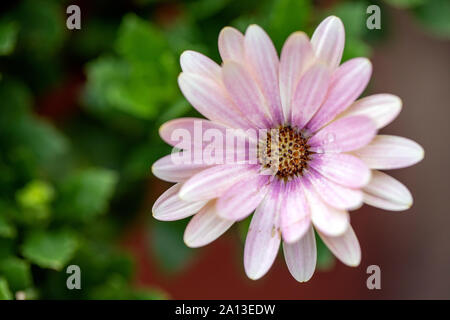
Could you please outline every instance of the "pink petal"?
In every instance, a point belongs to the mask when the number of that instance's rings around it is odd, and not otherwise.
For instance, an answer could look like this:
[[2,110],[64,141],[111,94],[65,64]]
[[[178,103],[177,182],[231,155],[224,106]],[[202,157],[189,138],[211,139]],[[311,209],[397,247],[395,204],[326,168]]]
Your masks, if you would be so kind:
[[295,32],[289,36],[284,45],[281,54],[279,71],[280,91],[281,99],[285,121],[290,123],[291,119],[291,103],[294,91],[303,73],[304,73],[314,60],[314,53],[310,42],[306,34],[302,32]]
[[312,223],[314,224],[315,228],[319,230],[325,234],[332,236],[337,236],[342,234],[346,231],[349,226],[349,216],[347,211],[335,208],[328,205],[324,202],[320,198],[315,190],[314,191],[311,185],[307,190],[306,194],[306,198],[308,202],[310,210]]
[[402,102],[400,98],[394,95],[390,94],[375,94],[358,100],[349,107],[341,116],[360,115],[364,115],[372,119],[375,122],[377,130],[387,125],[391,122],[397,117],[401,110],[402,106]]
[[271,191],[257,209],[252,219],[247,235],[244,251],[244,265],[247,276],[251,279],[256,280],[264,276],[268,271],[272,265],[276,257],[280,245],[281,237],[279,229],[279,197],[280,187],[279,183],[275,182]]
[[197,74],[191,73],[181,73],[179,76],[178,81],[180,88],[186,98],[202,115],[211,120],[236,128],[247,128],[249,127],[248,123],[242,115],[236,108],[228,97],[225,88],[217,83]]
[[181,182],[185,181],[194,175],[206,169],[211,166],[204,163],[194,163],[194,161],[174,161],[174,158],[182,154],[180,151],[180,153],[170,154],[156,161],[152,166],[152,173],[157,177],[162,180],[170,182]]
[[195,175],[185,182],[179,193],[180,198],[184,199],[187,201],[195,201],[206,200],[219,197],[224,194],[227,189],[241,180],[257,174],[256,170],[250,166],[246,165],[218,165],[202,171]]
[[374,122],[368,117],[360,115],[361,116],[350,116],[339,119],[326,126],[317,133],[308,141],[312,151],[320,153],[335,152],[335,153],[351,151],[358,149],[368,144],[374,137],[376,133],[376,128]]
[[229,229],[233,225],[234,221],[227,220],[220,218],[217,214],[216,206],[214,201],[210,201],[205,207],[190,220],[185,230],[184,237],[184,241],[188,247],[194,248],[204,246],[214,241]]
[[363,188],[364,194],[364,202],[372,206],[393,211],[401,211],[409,209],[412,206],[413,200],[412,196],[407,187],[397,180],[390,176],[382,172],[373,169],[372,173],[372,177],[368,185]]
[[343,235],[336,237],[331,237],[319,232],[320,237],[334,255],[343,263],[349,266],[355,267],[359,265],[361,260],[361,251],[359,243],[357,238],[351,226],[347,230]]
[[362,205],[363,199],[363,193],[359,190],[348,188],[335,183],[319,174],[313,169],[309,169],[308,177],[315,189],[322,199],[329,205],[335,208],[344,210],[346,209],[350,210],[358,208]]
[[187,50],[182,53],[180,57],[180,64],[183,72],[187,73],[191,73],[203,76],[217,82],[220,82],[221,74],[221,69],[219,65],[209,58],[202,54],[191,50]]
[[235,221],[242,220],[253,212],[263,200],[268,190],[269,176],[265,175],[257,175],[251,179],[245,179],[230,188],[217,200],[217,208],[218,213],[222,218]]
[[401,137],[388,135],[377,135],[372,141],[371,143],[361,149],[352,152],[361,159],[372,169],[394,169],[406,167],[413,165],[421,161],[424,156],[424,150],[419,144],[409,139]]
[[363,91],[367,85],[370,79],[372,68],[370,61],[365,58],[354,58],[344,63],[333,73],[329,90],[325,101],[321,107],[308,124],[309,131],[315,132],[332,120],[352,104],[355,100]]
[[293,243],[299,240],[305,233],[311,225],[311,220],[309,208],[305,196],[303,188],[304,188],[299,180],[287,182],[282,191],[282,196],[280,211],[281,224],[280,224],[283,240],[288,243]]
[[180,183],[173,186],[167,190],[157,199],[152,208],[153,217],[159,220],[164,221],[170,221],[183,219],[196,213],[207,203],[207,201],[189,202],[184,201],[179,198],[178,193],[181,187]]
[[325,98],[327,93],[330,81],[330,74],[328,68],[322,64],[318,64],[313,66],[306,71],[296,86],[292,100],[292,123],[300,129],[305,126],[319,109]]
[[262,28],[256,25],[252,25],[247,28],[244,41],[245,47],[246,60],[257,81],[260,86],[269,106],[274,124],[281,124],[283,119],[280,96],[278,76],[279,76],[279,62],[276,50],[272,42],[269,37]]
[[371,173],[367,165],[358,158],[348,154],[314,154],[311,162],[309,163],[311,167],[327,178],[339,184],[352,188],[359,188],[364,186],[369,182]]
[[333,69],[337,68],[339,66],[344,48],[345,40],[345,33],[342,21],[337,16],[330,16],[321,22],[319,26],[316,29],[311,39],[312,46],[317,57]]
[[219,130],[225,138],[227,132],[226,131],[227,127],[217,123],[205,119],[197,118],[179,118],[177,119],[171,120],[165,123],[160,127],[159,132],[162,139],[167,143],[172,146],[176,146],[180,144],[182,137],[188,136],[190,141],[186,145],[190,148],[194,148],[195,146],[194,142],[196,139],[201,142],[204,132],[210,129]]
[[232,61],[226,61],[223,65],[223,81],[233,102],[246,117],[259,128],[268,128],[270,124],[270,111],[267,106],[266,101],[254,79],[242,65]]
[[311,278],[315,270],[317,258],[316,242],[313,228],[311,226],[302,238],[293,243],[283,243],[283,248],[286,264],[292,276],[299,282],[306,282]]
[[236,29],[231,27],[226,27],[221,30],[219,36],[218,45],[219,51],[223,61],[230,60],[243,63],[245,62],[244,41],[244,37],[242,33]]

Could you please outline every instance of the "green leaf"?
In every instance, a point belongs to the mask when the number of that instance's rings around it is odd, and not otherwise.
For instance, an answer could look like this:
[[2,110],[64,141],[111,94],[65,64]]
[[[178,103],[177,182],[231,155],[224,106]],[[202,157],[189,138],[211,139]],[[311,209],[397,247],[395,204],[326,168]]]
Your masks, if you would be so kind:
[[192,260],[194,252],[183,243],[183,234],[187,221],[181,220],[168,223],[155,221],[152,224],[152,228],[150,234],[150,242],[151,248],[162,270],[171,273],[175,273],[181,271]]
[[168,295],[164,292],[158,289],[150,288],[134,288],[130,286],[128,281],[124,278],[119,275],[112,275],[107,281],[93,289],[90,295],[90,299],[101,300],[158,300],[167,299]]
[[[4,212],[0,212],[0,237],[9,238],[15,238],[17,234],[17,230],[13,224],[4,216]],[[1,206],[0,209],[1,211]]]
[[426,2],[415,10],[415,13],[421,23],[432,33],[436,36],[446,39],[450,39],[450,2],[447,0],[435,0],[431,1]]
[[39,1],[28,0],[22,1],[12,15],[16,20],[21,22],[21,26],[19,34],[19,41],[29,55],[29,58],[44,58],[53,55],[60,49],[67,34],[66,30],[64,10],[61,4],[55,1]]
[[24,215],[23,220],[30,222],[40,221],[48,219],[50,215],[50,204],[54,197],[54,190],[52,186],[48,183],[44,181],[38,180],[33,180],[28,183],[24,188],[20,189],[16,192],[16,200],[19,206],[22,210],[22,214]]
[[109,202],[113,195],[118,179],[117,174],[112,170],[97,168],[89,168],[73,174],[64,181],[61,187],[60,194],[57,200],[56,206],[57,216],[60,219],[66,219],[72,221],[88,222],[97,216],[106,212]]
[[311,8],[311,4],[310,0],[281,0],[273,2],[273,7],[270,11],[270,17],[268,23],[269,33],[274,43],[279,50],[281,49],[282,45],[288,36],[293,32],[306,29],[307,23],[310,16]]
[[0,56],[3,55],[8,55],[12,53],[16,45],[18,30],[19,30],[18,25],[14,22],[10,21],[8,22],[4,21],[0,21]]
[[326,246],[316,232],[317,255],[317,268],[320,270],[325,271],[329,270],[334,266],[335,260],[334,256],[333,255]]
[[23,256],[30,260],[32,262],[43,268],[48,268],[57,270],[61,270],[73,257],[78,245],[78,241],[76,235],[72,232],[67,230],[65,231],[45,231],[41,230],[39,231],[33,231],[26,237],[21,249]]
[[391,5],[396,7],[405,9],[407,8],[411,8],[422,4],[426,2],[432,2],[435,0],[384,0]]
[[12,300],[13,298],[13,296],[9,288],[8,283],[5,278],[0,277],[0,300]]
[[16,257],[11,257],[9,258],[0,260],[0,273],[8,282],[10,286],[12,291],[24,290],[30,287],[32,283],[32,278],[29,263],[23,260]]

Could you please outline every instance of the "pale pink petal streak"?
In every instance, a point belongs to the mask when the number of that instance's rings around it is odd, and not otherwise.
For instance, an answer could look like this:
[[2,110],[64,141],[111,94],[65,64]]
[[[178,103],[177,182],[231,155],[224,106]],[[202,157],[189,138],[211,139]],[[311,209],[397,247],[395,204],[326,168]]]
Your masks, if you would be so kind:
[[372,177],[368,185],[363,188],[364,194],[364,202],[372,206],[392,211],[401,211],[409,209],[412,206],[413,200],[412,196],[406,186],[394,178],[382,172],[373,169],[372,173]]
[[247,235],[244,251],[244,265],[247,276],[251,279],[256,280],[264,276],[268,271],[272,265],[277,255],[281,241],[281,237],[279,229],[279,203],[280,183],[275,181],[272,185],[272,189],[257,209],[252,219]]
[[225,88],[221,85],[203,76],[193,73],[184,73],[184,72],[179,75],[178,80],[179,86],[185,97],[193,106],[195,108],[208,119],[236,128],[248,128],[249,126],[246,120],[233,104],[227,95]]
[[279,73],[280,89],[280,93],[285,121],[290,122],[291,120],[291,105],[293,94],[298,82],[303,74],[314,60],[314,53],[310,42],[306,34],[302,32],[295,32],[289,36],[284,45],[281,52]]
[[215,62],[209,58],[202,54],[191,50],[187,50],[182,53],[180,57],[180,64],[183,72],[188,73],[193,73],[198,75],[203,76],[217,82],[220,82],[221,72],[220,66]]
[[242,63],[245,63],[244,41],[244,37],[242,33],[236,29],[231,27],[226,27],[221,30],[219,35],[218,46],[221,57],[223,61],[230,60]]
[[346,209],[350,210],[358,208],[362,205],[363,200],[363,196],[362,192],[358,189],[354,189],[343,186],[328,179],[317,173],[314,169],[310,168],[308,173],[308,177],[317,192],[324,201],[331,206],[338,209]]
[[352,104],[363,91],[369,82],[372,70],[372,66],[369,60],[365,58],[354,58],[344,63],[333,73],[327,97],[323,104],[308,124],[307,126],[311,132],[315,132],[328,123]]
[[178,193],[181,187],[181,182],[173,186],[167,190],[157,199],[152,208],[153,217],[159,220],[164,221],[171,221],[176,220],[183,219],[196,213],[203,207],[204,207],[207,201],[188,202],[184,201],[179,198]]
[[186,181],[180,191],[180,197],[187,201],[194,201],[205,200],[220,197],[227,189],[241,180],[246,179],[257,174],[257,173],[254,167],[247,165],[230,165],[227,164],[223,165],[218,165],[202,171]]
[[407,167],[415,164],[422,160],[424,156],[424,150],[419,144],[409,139],[397,136],[387,135],[377,135],[372,141],[371,143],[361,149],[354,151],[353,153],[365,162],[371,169],[395,169]]
[[339,184],[352,188],[359,188],[364,186],[369,182],[371,173],[370,170],[364,162],[356,157],[348,154],[328,154],[314,154],[309,164],[311,167],[325,177]]
[[231,61],[225,61],[223,65],[223,81],[231,98],[242,114],[259,128],[268,128],[270,124],[270,111],[266,103],[266,101],[261,91],[249,72],[241,64]]
[[281,198],[280,215],[281,221],[280,223],[282,235],[285,242],[291,243],[295,242],[302,237],[311,225],[310,211],[305,196],[303,188],[304,188],[300,180],[288,181],[283,187]]
[[339,119],[333,122],[319,131],[308,141],[312,151],[320,153],[334,152],[335,153],[346,152],[358,149],[368,144],[372,140],[376,133],[375,123],[369,118],[365,116],[360,115],[358,116],[350,116]]
[[291,116],[292,123],[301,129],[305,126],[319,109],[325,98],[327,93],[330,81],[330,73],[328,68],[324,65],[320,64],[316,64],[306,71],[297,84],[292,97]]
[[334,237],[328,236],[318,231],[320,237],[330,250],[340,261],[349,266],[355,267],[359,265],[361,260],[361,251],[360,247],[359,242],[351,226],[350,225],[346,232],[342,236]]
[[347,211],[340,209],[332,207],[324,202],[310,184],[312,182],[305,181],[308,186],[306,194],[306,198],[310,209],[311,217],[312,222],[317,230],[319,230],[325,234],[332,236],[337,236],[343,234],[347,229],[349,225],[349,215]]
[[375,94],[358,100],[351,105],[340,117],[344,117],[354,115],[364,115],[372,119],[375,122],[377,130],[387,125],[395,119],[400,112],[402,107],[402,102],[400,98],[394,95],[390,94]]
[[335,16],[330,16],[321,22],[315,31],[311,39],[312,46],[317,57],[325,63],[332,69],[338,68],[341,60],[345,42],[345,33],[343,24],[341,20]]
[[269,106],[274,124],[282,124],[283,118],[279,87],[279,62],[276,50],[270,38],[262,28],[256,25],[252,25],[247,28],[244,41],[245,45],[246,62],[250,69],[254,74],[258,83],[260,86]]
[[253,212],[258,206],[261,203],[267,192],[269,187],[269,176],[265,175],[256,175],[253,177],[239,182],[231,187],[218,199],[216,204],[218,213],[222,218],[235,221],[242,220]]
[[195,163],[190,155],[191,160],[185,161],[174,161],[174,158],[177,158],[182,155],[184,151],[180,152],[181,153],[170,154],[156,161],[152,166],[152,173],[157,177],[162,180],[170,182],[182,182],[187,180],[196,174],[210,167],[211,166],[206,164],[203,162],[199,163]]
[[187,246],[194,248],[204,246],[212,242],[218,238],[230,228],[235,221],[226,220],[218,216],[215,204],[215,201],[211,201],[192,218],[185,229],[184,240]]
[[283,243],[283,249],[286,263],[291,274],[298,282],[307,282],[312,276],[315,270],[317,259],[316,241],[312,225],[302,237],[302,238],[293,243]]

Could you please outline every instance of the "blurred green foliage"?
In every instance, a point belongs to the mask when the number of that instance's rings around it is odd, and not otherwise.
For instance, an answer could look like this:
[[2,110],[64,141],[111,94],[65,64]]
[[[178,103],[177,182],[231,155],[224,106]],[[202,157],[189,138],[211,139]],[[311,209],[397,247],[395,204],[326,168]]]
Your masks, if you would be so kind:
[[[310,35],[321,19],[332,13],[342,18],[347,32],[344,59],[371,55],[370,45],[384,36],[384,31],[368,31],[365,26],[367,1],[337,1],[330,7],[311,0],[254,0],[242,1],[220,0],[163,1],[151,0],[83,2],[81,30],[68,31],[65,25],[67,1],[47,0],[35,1],[3,2],[0,18],[0,299],[31,299],[42,298],[65,299],[164,299],[170,296],[156,288],[137,288],[132,285],[135,267],[134,258],[119,245],[124,229],[130,228],[140,212],[144,212],[148,223],[147,248],[161,270],[171,273],[181,272],[198,251],[187,248],[182,241],[186,220],[169,223],[159,223],[150,218],[150,204],[146,201],[150,164],[171,150],[157,135],[158,126],[167,120],[182,116],[198,115],[179,92],[176,79],[180,71],[178,59],[181,52],[188,49],[200,51],[218,61],[217,36],[223,26],[232,25],[244,32],[249,23],[257,23],[267,30],[279,51],[288,34],[297,30],[304,30]],[[410,9],[434,34],[449,37],[449,2],[444,0],[385,0],[390,4]],[[82,271],[82,290],[67,290],[65,268],[71,264],[79,265]],[[318,238],[318,267],[327,270],[333,263],[333,257]],[[250,219],[246,219],[233,230],[244,240]],[[384,8],[385,2],[375,1]]]

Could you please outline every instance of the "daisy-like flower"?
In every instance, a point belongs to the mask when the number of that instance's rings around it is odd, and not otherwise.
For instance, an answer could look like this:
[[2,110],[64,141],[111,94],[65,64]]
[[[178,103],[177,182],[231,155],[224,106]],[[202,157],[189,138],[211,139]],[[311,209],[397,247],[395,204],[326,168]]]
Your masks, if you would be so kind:
[[[194,215],[185,230],[184,240],[189,247],[199,247],[214,241],[236,222],[245,218],[254,212],[246,239],[244,253],[244,267],[249,278],[258,279],[265,275],[275,260],[282,241],[285,260],[293,277],[300,282],[309,281],[316,267],[316,249],[315,230],[334,255],[346,265],[357,266],[361,259],[360,246],[350,223],[348,210],[359,208],[364,202],[375,207],[396,211],[408,209],[412,203],[412,196],[406,187],[394,178],[378,170],[397,169],[415,164],[423,158],[423,149],[416,143],[406,138],[377,134],[377,130],[391,122],[401,111],[401,99],[389,94],[377,94],[355,101],[364,90],[370,78],[372,69],[370,61],[365,58],[354,58],[340,65],[345,37],[343,24],[339,18],[330,16],[320,24],[310,40],[304,32],[295,32],[286,40],[279,59],[275,48],[267,34],[257,25],[250,25],[244,35],[234,28],[226,27],[220,32],[218,44],[223,62],[221,66],[199,53],[188,50],[181,55],[182,72],[179,77],[179,85],[185,97],[206,119],[185,118],[169,121],[160,128],[160,136],[169,144],[179,147],[180,129],[195,137],[196,124],[225,136],[228,129],[257,129],[276,130],[276,135],[270,133],[256,138],[246,137],[246,150],[256,150],[256,163],[250,162],[248,155],[240,162],[217,164],[206,161],[188,161],[175,163],[173,154],[158,160],[152,167],[153,173],[161,179],[176,183],[157,200],[152,209],[155,219],[167,221],[181,219]],[[188,156],[204,152],[208,144],[184,143],[181,149],[193,148]],[[232,150],[233,157],[243,152],[242,146]],[[223,147],[223,155],[231,152]]]

